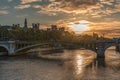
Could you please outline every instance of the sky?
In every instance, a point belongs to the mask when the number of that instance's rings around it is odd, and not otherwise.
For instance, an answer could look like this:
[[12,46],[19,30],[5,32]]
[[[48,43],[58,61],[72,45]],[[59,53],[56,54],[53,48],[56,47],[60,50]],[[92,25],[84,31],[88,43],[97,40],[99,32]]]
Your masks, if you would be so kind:
[[120,35],[120,0],[0,0],[0,24],[3,25],[10,25],[19,23],[22,27],[24,23],[24,19],[27,18],[28,22],[28,24],[30,27],[32,23],[40,23],[42,28],[50,25],[52,24],[55,24],[59,26],[62,26],[67,27],[75,31],[76,32],[83,31],[87,33],[91,32],[95,32],[101,34],[103,34],[109,36],[119,37]]

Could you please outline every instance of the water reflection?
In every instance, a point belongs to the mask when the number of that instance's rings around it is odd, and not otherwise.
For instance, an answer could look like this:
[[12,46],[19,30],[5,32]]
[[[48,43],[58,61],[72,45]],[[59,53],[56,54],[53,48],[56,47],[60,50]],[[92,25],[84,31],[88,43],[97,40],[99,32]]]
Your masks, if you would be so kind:
[[107,79],[114,80],[118,80],[120,79],[119,77],[119,73],[120,73],[118,69],[120,69],[120,57],[117,56],[119,55],[117,52],[117,55],[115,50],[110,50],[110,49],[106,51],[106,58],[103,58],[95,59],[95,55],[96,53],[86,50],[65,50],[62,54],[60,53],[63,58],[61,59],[67,59],[63,61],[63,65],[65,73],[67,73],[67,76],[68,74],[70,80],[91,80],[89,79],[93,80],[95,79],[96,80],[109,80]]
[[66,57],[72,58],[66,61],[64,61],[64,65],[66,73],[70,72],[69,73],[72,77],[73,75],[72,79],[69,80],[80,80],[84,75],[85,77],[84,73],[86,70],[86,66],[87,66],[93,61],[95,57],[93,52],[90,51],[90,52],[86,50],[74,50],[70,51],[64,51],[66,52],[62,55],[66,55],[64,54],[68,55]]
[[[59,61],[46,59],[48,60],[43,60],[40,58],[33,56],[35,58],[31,58],[31,55],[26,57],[14,58],[6,58],[0,59],[0,80],[32,80],[30,79],[37,80],[120,80],[120,54],[118,53],[116,54],[115,50],[112,50],[110,49],[106,51],[106,55],[105,59],[101,58],[99,59],[95,59],[95,57],[96,57],[94,52],[86,50],[65,50],[62,52],[57,53],[55,52],[51,52],[54,54],[49,54],[54,57],[56,58],[54,59],[58,58],[60,59]],[[46,53],[45,57],[47,55]]]
[[[65,64],[66,64],[68,65],[64,65],[68,71],[67,72],[73,71],[71,72],[74,73],[70,75],[74,75],[74,79],[72,80],[120,80],[120,75],[119,77],[120,71],[120,57],[117,56],[120,56],[120,54],[116,54],[116,51],[114,50],[107,50],[106,53],[106,58],[101,58],[95,59],[95,54],[93,52],[85,50],[77,50],[79,51],[74,51],[68,52],[70,57],[71,53],[72,55],[72,60],[66,61],[65,60]],[[73,67],[69,69],[68,68],[68,67]]]
[[83,63],[83,59],[82,56],[77,54],[76,57],[76,62],[75,60],[76,64],[75,62],[76,66],[75,64],[76,68],[76,73],[77,75],[82,73],[83,71],[82,67]]
[[105,65],[105,58],[96,58],[98,59],[94,59],[92,63],[89,64],[89,66],[94,67],[105,67],[106,63]]

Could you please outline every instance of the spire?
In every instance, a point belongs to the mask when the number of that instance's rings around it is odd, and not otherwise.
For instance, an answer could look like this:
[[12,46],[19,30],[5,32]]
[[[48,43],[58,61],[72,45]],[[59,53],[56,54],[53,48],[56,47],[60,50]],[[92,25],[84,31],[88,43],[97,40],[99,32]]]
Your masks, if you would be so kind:
[[27,19],[25,17],[24,28],[28,28],[27,25]]
[[24,26],[24,30],[27,31],[28,29],[27,23],[27,19],[25,17]]

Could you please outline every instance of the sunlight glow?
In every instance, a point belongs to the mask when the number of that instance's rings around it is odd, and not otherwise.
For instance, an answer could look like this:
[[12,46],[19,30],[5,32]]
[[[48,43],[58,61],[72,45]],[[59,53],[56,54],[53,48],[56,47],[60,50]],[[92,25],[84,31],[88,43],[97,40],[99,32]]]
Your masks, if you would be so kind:
[[82,73],[83,70],[82,69],[83,60],[82,56],[78,54],[76,57],[76,69],[77,67],[76,71],[77,75]]
[[79,21],[76,23],[71,22],[69,26],[71,30],[72,29],[75,33],[80,33],[85,31],[88,30],[89,26],[89,22],[85,20],[80,20],[82,21]]

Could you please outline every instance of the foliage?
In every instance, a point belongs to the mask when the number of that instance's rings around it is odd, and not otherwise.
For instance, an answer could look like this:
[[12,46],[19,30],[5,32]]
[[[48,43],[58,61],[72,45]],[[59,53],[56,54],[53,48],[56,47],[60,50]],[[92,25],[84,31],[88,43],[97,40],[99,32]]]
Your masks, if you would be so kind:
[[66,31],[54,30],[37,30],[31,29],[25,30],[22,28],[16,28],[14,29],[10,31],[9,31],[6,29],[0,29],[0,36],[2,32],[3,33],[5,34],[3,35],[10,37],[8,38],[13,40],[28,41],[34,41],[45,42],[56,41],[69,42],[78,43],[89,44],[94,42],[99,39],[103,39],[100,37],[98,37],[98,35],[94,33],[92,34],[94,35],[83,34],[85,35],[77,35],[74,33]]

